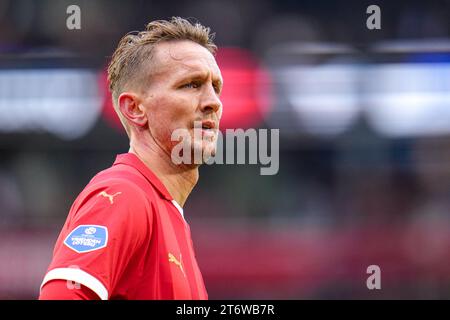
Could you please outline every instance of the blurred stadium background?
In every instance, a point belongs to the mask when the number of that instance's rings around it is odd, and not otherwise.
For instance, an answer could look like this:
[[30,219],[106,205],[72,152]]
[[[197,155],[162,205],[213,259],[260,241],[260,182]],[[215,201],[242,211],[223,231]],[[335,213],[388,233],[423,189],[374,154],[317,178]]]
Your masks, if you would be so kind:
[[[199,262],[211,298],[312,299],[448,298],[450,293],[450,81],[450,1],[360,1],[196,0],[183,3],[168,1],[56,1],[0,0],[0,299],[35,299],[52,253],[54,243],[74,199],[95,173],[111,165],[116,154],[128,151],[127,138],[113,113],[105,81],[105,66],[119,39],[126,32],[143,28],[148,21],[176,15],[195,18],[215,31],[220,49],[218,59],[225,78],[223,128],[280,128],[280,169],[276,176],[260,176],[258,165],[215,165],[202,167],[200,182],[188,200],[185,210],[192,232]],[[382,30],[366,29],[366,9],[371,3],[381,6]],[[366,286],[367,266],[380,265],[382,289],[369,291]],[[81,7],[81,30],[68,30],[66,8],[73,3]]]

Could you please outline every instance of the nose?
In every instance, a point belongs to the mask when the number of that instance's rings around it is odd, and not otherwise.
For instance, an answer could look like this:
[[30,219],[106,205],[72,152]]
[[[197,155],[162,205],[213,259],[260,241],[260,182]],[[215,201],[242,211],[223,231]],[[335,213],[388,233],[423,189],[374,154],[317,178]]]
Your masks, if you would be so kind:
[[209,89],[205,90],[205,91],[202,98],[201,107],[201,111],[205,113],[212,112],[216,113],[221,111],[222,107],[222,104],[219,98],[219,97],[215,91],[211,86]]

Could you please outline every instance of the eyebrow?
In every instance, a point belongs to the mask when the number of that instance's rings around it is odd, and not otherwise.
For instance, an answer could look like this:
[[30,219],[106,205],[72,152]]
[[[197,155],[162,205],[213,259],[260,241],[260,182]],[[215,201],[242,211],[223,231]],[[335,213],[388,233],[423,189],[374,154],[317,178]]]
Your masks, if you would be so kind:
[[[190,74],[188,73],[180,76],[182,80],[179,81],[194,80],[204,80],[207,76],[207,72],[201,71],[196,71]],[[222,87],[223,83],[222,79],[218,76],[214,76],[213,74],[212,82]]]

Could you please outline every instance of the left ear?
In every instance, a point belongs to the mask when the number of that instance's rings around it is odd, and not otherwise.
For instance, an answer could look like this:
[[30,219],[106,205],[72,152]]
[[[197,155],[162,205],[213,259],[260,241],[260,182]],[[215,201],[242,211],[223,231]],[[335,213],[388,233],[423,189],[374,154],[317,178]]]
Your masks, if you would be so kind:
[[140,99],[135,93],[131,92],[123,92],[118,99],[118,105],[120,110],[122,114],[129,122],[131,124],[141,127],[145,126],[148,122],[145,111]]

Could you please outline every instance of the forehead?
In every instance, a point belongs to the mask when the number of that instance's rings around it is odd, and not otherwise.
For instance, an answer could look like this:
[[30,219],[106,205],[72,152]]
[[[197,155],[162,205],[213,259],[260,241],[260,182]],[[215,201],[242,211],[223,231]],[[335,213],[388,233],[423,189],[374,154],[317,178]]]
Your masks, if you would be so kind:
[[221,78],[220,70],[213,55],[204,47],[192,41],[167,41],[159,43],[155,48],[154,59],[155,75],[174,76],[179,76],[194,72],[211,72],[213,77],[222,79]]

